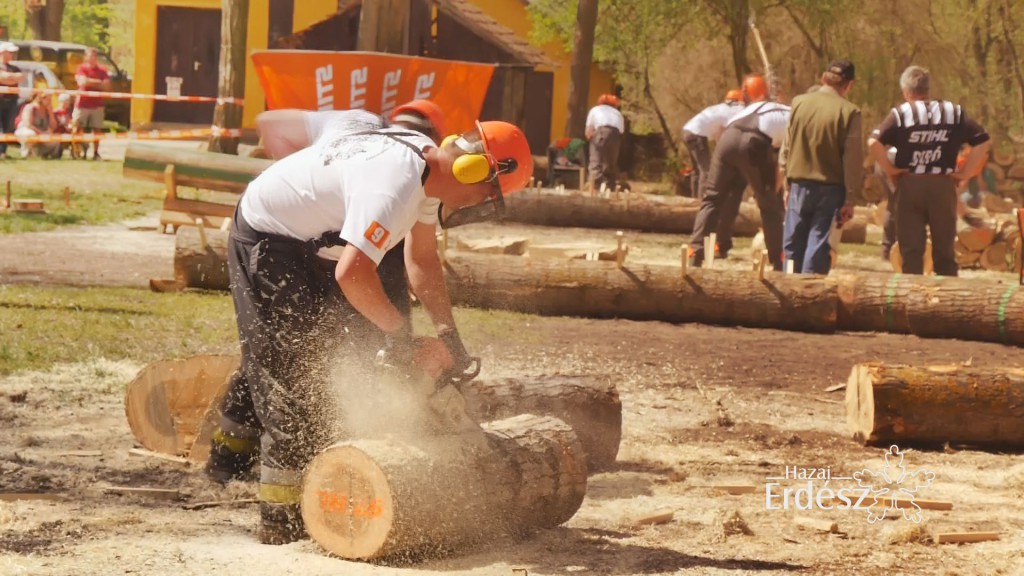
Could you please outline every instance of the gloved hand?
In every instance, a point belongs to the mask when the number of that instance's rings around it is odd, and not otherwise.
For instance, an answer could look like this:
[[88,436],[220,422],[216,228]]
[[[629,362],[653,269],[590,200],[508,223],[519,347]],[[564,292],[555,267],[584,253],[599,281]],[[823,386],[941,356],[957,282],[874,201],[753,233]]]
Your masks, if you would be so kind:
[[442,375],[443,378],[461,382],[469,381],[479,373],[480,367],[479,358],[471,357],[465,347],[456,328],[447,328],[438,333],[438,338],[444,343],[453,361],[453,366]]
[[409,331],[403,329],[398,332],[385,334],[385,341],[384,346],[377,352],[376,359],[377,366],[387,366],[394,367],[406,372],[410,370],[413,365],[415,348],[415,344]]

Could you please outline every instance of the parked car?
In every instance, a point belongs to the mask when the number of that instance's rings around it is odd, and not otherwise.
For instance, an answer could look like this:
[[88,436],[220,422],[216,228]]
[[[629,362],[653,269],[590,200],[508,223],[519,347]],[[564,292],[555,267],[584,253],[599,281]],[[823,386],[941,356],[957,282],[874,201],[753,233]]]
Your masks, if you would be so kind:
[[[32,96],[32,89],[46,88],[55,89],[60,89],[65,87],[53,71],[43,63],[37,62],[21,61],[15,60],[10,63],[16,67],[26,75],[18,87],[21,89],[18,102],[19,108],[27,102]],[[54,97],[54,103],[56,103],[56,97]]]
[[[67,89],[77,89],[77,82],[75,78],[75,72],[84,59],[84,54],[87,46],[74,43],[31,40],[11,40],[20,49],[16,60],[40,63],[48,67]],[[116,92],[131,92],[131,81],[127,74],[115,64],[108,54],[99,53],[99,63],[107,69],[110,75],[110,90]],[[105,119],[114,122],[126,128],[130,126],[130,101],[125,99],[107,99],[105,105]]]

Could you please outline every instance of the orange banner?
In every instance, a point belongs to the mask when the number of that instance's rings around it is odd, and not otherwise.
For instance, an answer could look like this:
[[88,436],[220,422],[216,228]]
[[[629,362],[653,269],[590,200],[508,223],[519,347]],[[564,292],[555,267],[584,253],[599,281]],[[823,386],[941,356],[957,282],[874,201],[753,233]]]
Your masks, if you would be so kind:
[[362,109],[386,115],[397,105],[415,99],[430,99],[443,109],[446,116],[446,128],[449,133],[459,133],[472,128],[480,113],[494,69],[493,65],[369,52],[343,52],[272,50],[255,52],[252,57],[255,68],[266,96],[268,109],[295,108],[309,110],[333,110]]

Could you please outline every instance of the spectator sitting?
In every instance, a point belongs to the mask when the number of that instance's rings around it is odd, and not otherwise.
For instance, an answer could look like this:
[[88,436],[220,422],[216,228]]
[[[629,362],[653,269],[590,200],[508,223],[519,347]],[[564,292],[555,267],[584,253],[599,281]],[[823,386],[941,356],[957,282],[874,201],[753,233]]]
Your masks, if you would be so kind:
[[54,133],[57,123],[52,110],[52,97],[48,95],[37,94],[21,109],[15,134],[20,143],[22,159],[32,155],[44,158],[57,158],[60,151],[60,142],[28,142],[29,138],[42,135],[50,135]]
[[555,170],[556,166],[568,166],[585,167],[587,162],[586,155],[586,141],[578,138],[572,138],[566,137],[555,141],[548,147],[548,181],[553,186],[555,183]]

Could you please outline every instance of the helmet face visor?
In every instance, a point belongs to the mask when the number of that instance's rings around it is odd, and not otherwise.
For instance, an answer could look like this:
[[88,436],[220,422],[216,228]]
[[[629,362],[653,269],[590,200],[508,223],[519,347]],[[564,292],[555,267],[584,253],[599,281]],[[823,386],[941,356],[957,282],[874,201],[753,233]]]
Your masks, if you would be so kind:
[[453,228],[462,225],[500,220],[504,216],[505,208],[503,197],[497,179],[490,180],[494,192],[484,201],[474,205],[452,210],[442,203],[439,207],[438,214],[439,223],[443,229]]

